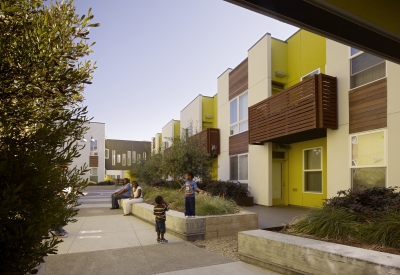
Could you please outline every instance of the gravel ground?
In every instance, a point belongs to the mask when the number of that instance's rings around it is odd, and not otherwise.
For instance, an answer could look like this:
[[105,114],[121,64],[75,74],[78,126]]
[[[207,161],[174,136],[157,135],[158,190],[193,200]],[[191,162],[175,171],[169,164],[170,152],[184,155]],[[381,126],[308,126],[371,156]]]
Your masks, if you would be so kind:
[[239,258],[237,248],[237,233],[236,235],[225,237],[214,238],[209,240],[195,241],[194,240],[193,244],[201,248],[205,248],[206,249],[217,253],[225,256],[234,260],[239,260]]

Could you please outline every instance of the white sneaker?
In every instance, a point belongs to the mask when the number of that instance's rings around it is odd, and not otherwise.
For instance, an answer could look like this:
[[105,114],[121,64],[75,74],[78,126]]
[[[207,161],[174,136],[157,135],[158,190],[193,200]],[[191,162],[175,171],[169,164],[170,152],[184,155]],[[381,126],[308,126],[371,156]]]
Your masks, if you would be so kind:
[[189,216],[185,216],[186,219],[190,217]]
[[195,216],[190,216],[190,218],[195,218]]

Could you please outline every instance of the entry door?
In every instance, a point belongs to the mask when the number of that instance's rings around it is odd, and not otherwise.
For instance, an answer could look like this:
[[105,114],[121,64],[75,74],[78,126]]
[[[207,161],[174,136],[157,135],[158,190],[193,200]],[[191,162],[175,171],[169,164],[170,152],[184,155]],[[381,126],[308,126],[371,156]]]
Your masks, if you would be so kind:
[[272,189],[273,205],[287,205],[287,177],[286,172],[287,170],[285,166],[286,166],[286,161],[276,161],[274,160],[272,164]]

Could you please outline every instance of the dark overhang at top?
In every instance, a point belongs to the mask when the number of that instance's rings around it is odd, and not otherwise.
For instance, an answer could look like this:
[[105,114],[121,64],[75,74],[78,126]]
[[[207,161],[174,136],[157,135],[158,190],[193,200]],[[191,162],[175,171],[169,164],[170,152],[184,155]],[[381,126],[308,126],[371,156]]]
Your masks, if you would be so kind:
[[365,51],[396,63],[400,65],[400,0],[394,0],[376,1],[354,0],[349,1],[339,0],[224,0],[226,1],[268,16],[339,42]]

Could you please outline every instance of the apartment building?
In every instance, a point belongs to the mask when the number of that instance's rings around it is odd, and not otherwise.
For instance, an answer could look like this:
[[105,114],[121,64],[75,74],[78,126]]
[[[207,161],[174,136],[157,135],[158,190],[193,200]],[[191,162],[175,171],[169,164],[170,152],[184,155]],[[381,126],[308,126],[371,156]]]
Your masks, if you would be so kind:
[[399,73],[399,66],[374,56],[303,30],[299,31],[285,41],[276,40],[267,34],[248,50],[247,58],[233,69],[226,70],[218,79],[218,127],[220,131],[221,152],[218,158],[218,175],[220,179],[247,182],[256,203],[267,206],[286,204],[305,206],[320,206],[324,199],[336,195],[337,191],[352,187],[359,188],[361,184],[369,186],[387,186],[397,175],[397,169],[390,169],[389,163],[395,164],[400,149],[394,141],[399,132],[396,100],[398,95],[395,75]]

